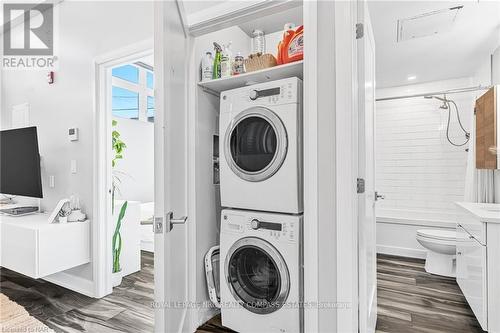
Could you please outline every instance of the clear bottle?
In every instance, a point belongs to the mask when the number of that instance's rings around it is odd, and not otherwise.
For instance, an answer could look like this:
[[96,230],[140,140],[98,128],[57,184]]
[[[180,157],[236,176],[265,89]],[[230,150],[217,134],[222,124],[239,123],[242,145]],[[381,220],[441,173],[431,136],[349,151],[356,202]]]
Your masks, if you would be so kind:
[[232,55],[231,46],[232,42],[227,43],[229,44],[223,45],[223,50],[221,56],[221,66],[220,64],[221,72],[221,78],[228,77],[232,76],[233,66],[233,59]]
[[253,31],[252,36],[253,36],[252,43],[252,54],[265,54],[266,50],[265,39],[265,35],[263,31],[261,30],[257,30],[257,29]]
[[212,79],[213,75],[213,68],[214,58],[212,57],[212,53],[208,50],[202,60],[202,69],[201,67],[202,73],[202,81],[208,81]]
[[237,75],[245,73],[244,66],[244,58],[241,52],[238,52],[234,58],[233,67],[233,75]]

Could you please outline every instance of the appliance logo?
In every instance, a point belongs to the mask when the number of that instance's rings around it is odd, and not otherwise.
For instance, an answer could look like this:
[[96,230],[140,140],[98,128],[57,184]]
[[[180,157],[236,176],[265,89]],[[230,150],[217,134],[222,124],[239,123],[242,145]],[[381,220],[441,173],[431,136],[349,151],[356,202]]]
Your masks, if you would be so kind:
[[4,36],[3,41],[3,54],[2,65],[3,69],[20,69],[27,70],[40,69],[45,70],[50,69],[54,69],[56,58],[55,53],[54,4],[50,3],[3,3],[3,32]]

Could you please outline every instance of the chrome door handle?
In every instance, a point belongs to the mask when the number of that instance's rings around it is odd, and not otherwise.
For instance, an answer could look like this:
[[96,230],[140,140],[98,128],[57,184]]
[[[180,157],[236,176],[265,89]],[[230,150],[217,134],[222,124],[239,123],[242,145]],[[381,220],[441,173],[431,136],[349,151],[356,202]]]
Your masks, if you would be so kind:
[[174,216],[173,212],[168,212],[167,215],[167,222],[169,229],[170,232],[175,224],[185,224],[186,222],[188,217],[187,216],[183,216],[180,218],[174,218]]
[[147,220],[145,221],[140,221],[140,225],[153,225],[153,220]]
[[385,196],[380,194],[376,191],[375,192],[375,201],[378,201],[380,199],[384,200],[385,198]]

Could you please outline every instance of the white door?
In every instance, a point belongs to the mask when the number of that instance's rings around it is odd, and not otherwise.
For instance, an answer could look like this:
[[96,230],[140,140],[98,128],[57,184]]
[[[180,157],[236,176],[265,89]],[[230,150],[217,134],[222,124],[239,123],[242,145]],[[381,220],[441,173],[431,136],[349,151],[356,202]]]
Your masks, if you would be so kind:
[[187,286],[187,226],[184,224],[175,224],[171,230],[169,220],[172,216],[180,223],[188,211],[187,202],[187,71],[188,36],[182,17],[182,6],[175,1],[155,2],[155,51],[155,101],[156,105],[155,124],[155,247],[154,263],[155,267],[155,332],[181,332],[187,330],[187,303],[188,299]]
[[359,332],[375,332],[377,313],[376,249],[376,229],[375,206],[376,201],[375,184],[375,64],[375,45],[366,1],[358,1],[358,22],[363,24],[362,37],[358,38],[358,48],[359,120],[359,178],[364,179],[364,193],[359,194],[358,209],[359,251],[358,255],[359,263]]

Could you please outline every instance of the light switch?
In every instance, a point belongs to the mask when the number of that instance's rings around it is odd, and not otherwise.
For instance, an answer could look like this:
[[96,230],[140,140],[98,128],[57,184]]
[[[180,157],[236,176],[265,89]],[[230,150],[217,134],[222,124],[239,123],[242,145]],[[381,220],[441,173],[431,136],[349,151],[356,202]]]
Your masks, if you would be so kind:
[[77,172],[77,164],[76,160],[71,160],[71,172],[72,174],[76,174]]
[[54,188],[55,186],[55,177],[54,175],[50,175],[49,178],[49,186],[50,188]]

